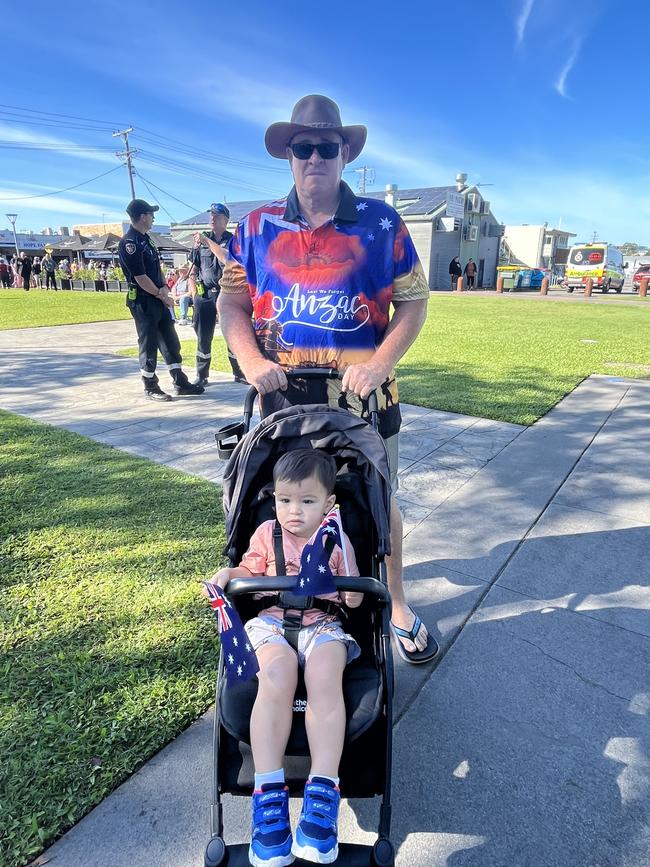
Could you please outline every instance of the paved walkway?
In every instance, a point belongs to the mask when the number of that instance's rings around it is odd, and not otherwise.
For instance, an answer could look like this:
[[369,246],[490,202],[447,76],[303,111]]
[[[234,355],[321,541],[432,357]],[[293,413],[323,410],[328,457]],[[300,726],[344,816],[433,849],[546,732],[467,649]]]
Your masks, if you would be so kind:
[[[407,406],[401,452],[400,497],[407,524],[406,558],[409,596],[427,623],[440,634],[443,651],[436,667],[397,664],[393,838],[399,847],[398,864],[413,867],[641,867],[650,864],[650,529],[650,469],[644,449],[650,415],[650,383],[592,376],[531,429]],[[129,322],[0,333],[0,350],[14,349],[2,361],[0,407],[69,428],[141,455],[144,433],[155,460],[217,481],[223,472],[213,447],[213,428],[238,416],[244,388],[218,377],[203,397],[159,405],[141,400],[134,360],[114,357],[109,350],[133,341]],[[201,864],[208,823],[211,713],[207,714],[153,759],[44,854],[56,867],[193,867]],[[341,839],[370,840],[377,822],[374,803],[351,801],[342,806]],[[226,799],[226,825],[230,841],[246,839],[249,810],[242,799]]]

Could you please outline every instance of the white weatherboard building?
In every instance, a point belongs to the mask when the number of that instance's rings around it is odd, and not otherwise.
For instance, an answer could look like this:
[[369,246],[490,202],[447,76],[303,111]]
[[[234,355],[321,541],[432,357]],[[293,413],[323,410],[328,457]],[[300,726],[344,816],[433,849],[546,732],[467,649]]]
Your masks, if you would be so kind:
[[569,249],[571,245],[569,239],[575,237],[575,234],[565,230],[548,228],[548,223],[533,225],[526,224],[518,225],[505,225],[503,234],[500,264],[520,264],[524,267],[555,271],[559,265],[563,268],[566,263]]
[[[455,255],[460,257],[463,269],[469,258],[473,258],[477,266],[477,287],[491,287],[495,285],[502,225],[497,222],[490,209],[490,203],[484,199],[477,186],[466,186],[467,175],[459,173],[454,186],[417,188],[400,190],[396,185],[388,184],[384,192],[367,192],[362,195],[369,198],[383,199],[400,213],[412,237],[431,290],[446,290],[450,288],[448,266]],[[209,229],[209,213],[205,211],[171,227],[172,237],[181,243],[190,243],[194,232]],[[265,201],[227,202],[232,217],[228,227],[231,231],[246,214],[265,203]]]

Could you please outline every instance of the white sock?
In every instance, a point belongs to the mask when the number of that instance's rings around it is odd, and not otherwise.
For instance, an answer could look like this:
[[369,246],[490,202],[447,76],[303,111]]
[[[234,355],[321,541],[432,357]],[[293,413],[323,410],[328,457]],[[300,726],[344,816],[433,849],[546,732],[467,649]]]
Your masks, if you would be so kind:
[[263,785],[275,783],[279,783],[284,784],[285,780],[284,768],[278,770],[261,774],[255,773],[254,786],[256,791],[261,791]]
[[310,773],[307,781],[308,783],[312,782],[313,778],[316,777],[326,780],[332,783],[333,786],[338,787],[340,779],[339,777],[333,777],[328,775],[322,774],[316,774]]

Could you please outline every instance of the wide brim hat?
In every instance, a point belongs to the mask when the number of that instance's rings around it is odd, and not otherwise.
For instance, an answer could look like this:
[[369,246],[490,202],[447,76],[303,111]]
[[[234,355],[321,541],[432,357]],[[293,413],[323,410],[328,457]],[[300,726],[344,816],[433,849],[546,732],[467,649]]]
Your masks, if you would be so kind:
[[343,126],[338,105],[334,101],[323,95],[313,94],[304,97],[298,101],[294,107],[290,122],[277,122],[270,125],[265,134],[265,144],[268,151],[274,158],[287,159],[286,150],[291,140],[297,133],[313,131],[332,131],[338,133],[350,147],[349,163],[358,157],[364,147],[367,135],[367,128],[362,125]]

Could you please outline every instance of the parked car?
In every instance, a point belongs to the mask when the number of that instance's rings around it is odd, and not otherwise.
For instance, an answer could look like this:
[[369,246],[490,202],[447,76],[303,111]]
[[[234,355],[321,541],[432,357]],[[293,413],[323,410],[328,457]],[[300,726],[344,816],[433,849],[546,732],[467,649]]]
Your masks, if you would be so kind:
[[643,264],[639,266],[633,277],[633,290],[638,291],[640,284],[641,279],[646,278],[650,278],[650,263],[646,264]]

